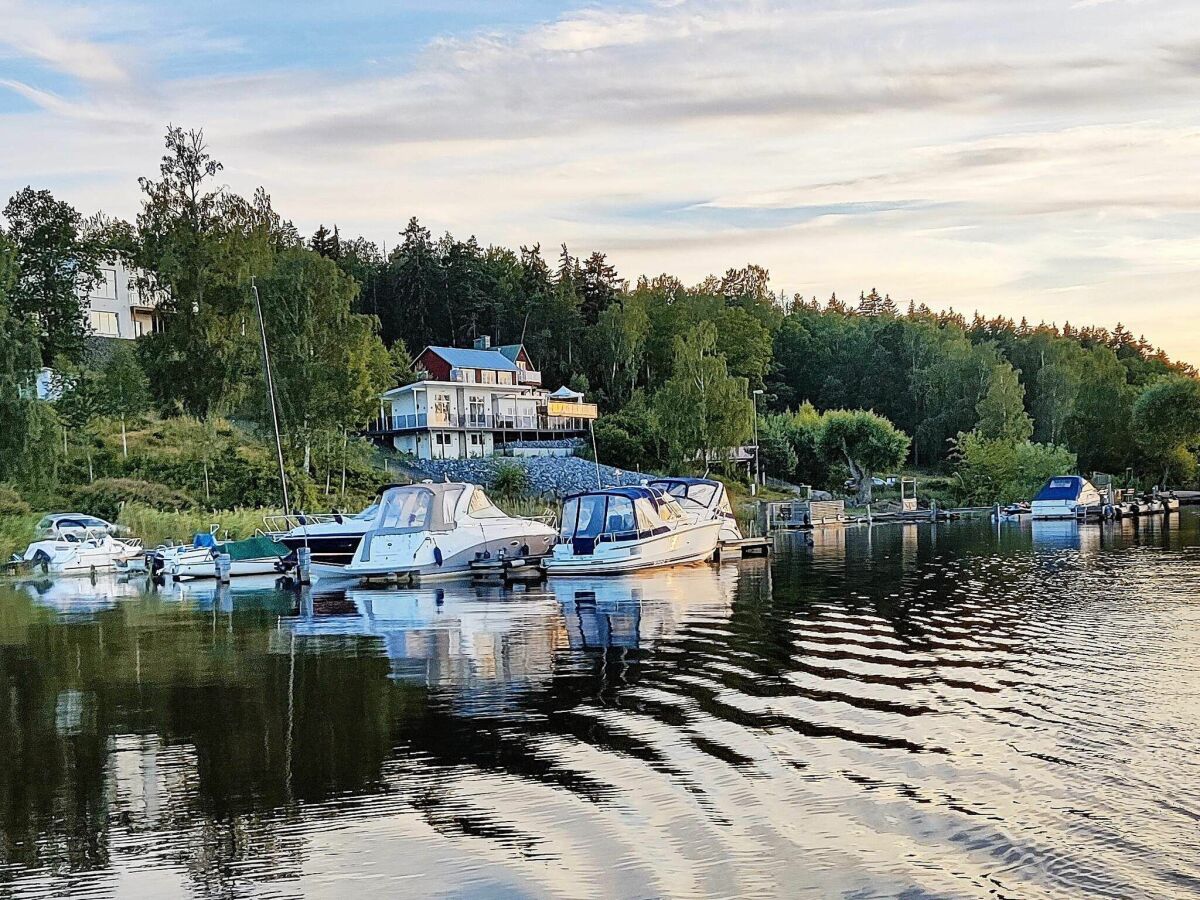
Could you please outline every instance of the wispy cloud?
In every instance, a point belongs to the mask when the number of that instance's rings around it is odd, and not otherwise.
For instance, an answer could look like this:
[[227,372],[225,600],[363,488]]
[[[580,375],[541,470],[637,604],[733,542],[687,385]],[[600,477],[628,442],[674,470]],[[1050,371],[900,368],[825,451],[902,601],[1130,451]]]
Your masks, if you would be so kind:
[[[1191,237],[1200,208],[1200,124],[1195,75],[1200,69],[1200,25],[1188,0],[1088,3],[1065,0],[804,0],[699,0],[597,4],[557,14],[527,3],[527,22],[490,22],[487,4],[459,3],[455,23],[476,12],[477,25],[455,33],[423,20],[409,29],[386,5],[329,10],[319,23],[306,21],[296,53],[260,51],[263,34],[289,24],[279,8],[206,18],[179,7],[129,7],[117,16],[0,0],[15,28],[0,31],[0,82],[40,110],[0,118],[0,189],[35,180],[68,187],[74,203],[132,214],[136,176],[153,167],[166,121],[204,126],[236,189],[266,183],[282,210],[308,229],[323,220],[385,239],[410,216],[488,241],[605,248],[628,275],[671,270],[690,278],[751,260],[767,264],[779,286],[808,293],[854,293],[873,284],[900,297],[1056,319],[1135,320],[1131,326],[1200,363],[1200,328],[1163,325],[1188,302],[1196,263]],[[353,61],[342,48],[391,43],[405,51]],[[1128,309],[1130,291],[1151,284],[1162,298]],[[322,40],[337,34],[336,49],[321,57]],[[51,71],[68,84],[39,79]]]

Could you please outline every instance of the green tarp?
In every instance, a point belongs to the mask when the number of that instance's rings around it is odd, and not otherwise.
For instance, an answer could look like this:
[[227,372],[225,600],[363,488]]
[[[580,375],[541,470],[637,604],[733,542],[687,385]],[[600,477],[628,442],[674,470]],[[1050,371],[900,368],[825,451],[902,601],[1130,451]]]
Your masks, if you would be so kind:
[[238,541],[232,541],[221,545],[220,552],[228,553],[232,561],[277,557],[283,558],[288,552],[287,548],[265,536],[260,535],[255,537]]

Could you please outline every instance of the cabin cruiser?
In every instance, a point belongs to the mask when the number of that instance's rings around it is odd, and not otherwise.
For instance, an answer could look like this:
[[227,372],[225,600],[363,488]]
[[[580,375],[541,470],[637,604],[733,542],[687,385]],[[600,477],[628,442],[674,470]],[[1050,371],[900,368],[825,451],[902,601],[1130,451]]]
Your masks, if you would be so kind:
[[284,546],[261,534],[244,540],[232,541],[217,541],[214,527],[213,532],[196,534],[192,546],[167,549],[163,554],[162,575],[178,580],[217,577],[217,561],[219,556],[226,555],[230,558],[229,577],[276,574],[278,561],[288,553]]
[[311,571],[317,576],[346,576],[358,578],[417,577],[424,579],[452,577],[468,574],[475,559],[539,556],[546,554],[556,539],[556,531],[544,521],[509,516],[494,505],[480,486],[466,483],[423,483],[384,489],[373,518],[344,567],[314,562]]
[[1098,489],[1082,476],[1058,476],[1050,478],[1031,502],[1031,514],[1033,519],[1074,519],[1094,515],[1098,516],[1102,511],[1104,500]]
[[565,502],[559,542],[543,566],[550,575],[585,574],[613,574],[711,560],[716,552],[723,518],[698,519],[684,511],[676,499],[659,488],[639,486],[590,491],[569,496]]
[[343,566],[352,559],[364,534],[369,530],[379,509],[377,503],[354,515],[341,514],[317,515],[271,516],[264,519],[268,535],[286,548],[288,552],[294,554],[298,549],[306,547],[310,550],[313,564]]
[[104,527],[89,527],[82,525],[78,517],[58,520],[51,525],[45,537],[31,543],[21,557],[14,557],[14,562],[22,562],[49,573],[64,574],[88,574],[111,571],[127,561],[142,556],[143,550],[140,540],[132,538],[118,539],[110,533],[108,523],[98,520]]
[[713,479],[679,477],[650,480],[647,486],[664,491],[676,500],[685,513],[697,521],[709,518],[716,518],[722,521],[719,540],[723,543],[744,540],[737,522],[724,484]]
[[102,532],[118,538],[129,531],[125,526],[116,525],[100,518],[82,513],[62,512],[48,514],[38,521],[34,533],[35,539],[57,538],[72,534],[79,538],[88,532]]

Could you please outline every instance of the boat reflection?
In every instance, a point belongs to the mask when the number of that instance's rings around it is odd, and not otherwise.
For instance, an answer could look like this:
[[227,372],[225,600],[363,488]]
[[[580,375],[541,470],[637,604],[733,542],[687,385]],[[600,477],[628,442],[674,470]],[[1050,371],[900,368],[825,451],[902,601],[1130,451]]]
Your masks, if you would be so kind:
[[147,578],[143,576],[130,576],[111,573],[99,573],[94,578],[50,576],[27,579],[17,582],[14,587],[29,596],[37,605],[54,611],[57,616],[86,618],[115,607],[122,601],[139,597],[147,591]]

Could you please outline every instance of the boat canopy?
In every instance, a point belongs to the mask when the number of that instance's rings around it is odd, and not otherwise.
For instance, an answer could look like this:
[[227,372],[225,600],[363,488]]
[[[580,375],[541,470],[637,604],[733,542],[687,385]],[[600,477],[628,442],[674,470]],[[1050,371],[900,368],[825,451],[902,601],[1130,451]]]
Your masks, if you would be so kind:
[[444,532],[453,531],[464,517],[480,520],[508,518],[506,514],[494,505],[483,490],[476,485],[463,483],[425,483],[390,487],[382,491],[371,528],[374,532],[401,533],[425,531]]
[[1079,499],[1087,488],[1092,487],[1082,476],[1059,476],[1049,479],[1038,494],[1033,498],[1035,502],[1040,501],[1074,501]]
[[561,539],[577,542],[630,541],[669,531],[672,523],[686,518],[677,501],[662,491],[652,487],[639,486],[635,487],[621,487],[572,495],[565,499],[560,534]]
[[692,477],[678,477],[674,478],[654,479],[647,483],[649,487],[659,489],[680,500],[685,500],[703,507],[732,515],[732,509],[725,486],[717,480]]

